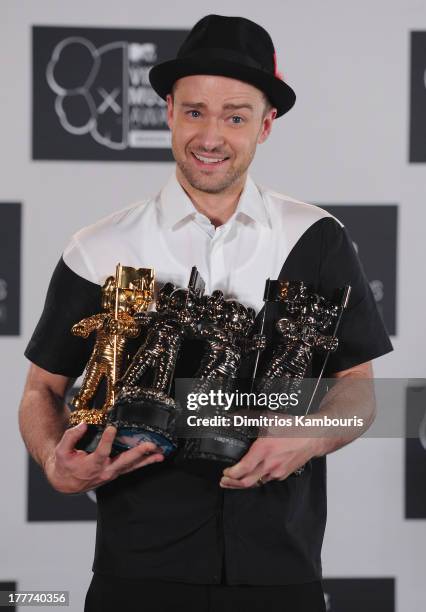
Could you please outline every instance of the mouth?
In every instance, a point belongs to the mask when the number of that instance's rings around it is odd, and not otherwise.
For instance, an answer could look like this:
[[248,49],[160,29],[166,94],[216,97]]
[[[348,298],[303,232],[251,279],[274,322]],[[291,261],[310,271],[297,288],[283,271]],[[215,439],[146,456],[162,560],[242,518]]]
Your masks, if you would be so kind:
[[201,168],[217,168],[223,166],[229,159],[229,157],[212,157],[194,153],[195,152],[190,152],[197,166]]

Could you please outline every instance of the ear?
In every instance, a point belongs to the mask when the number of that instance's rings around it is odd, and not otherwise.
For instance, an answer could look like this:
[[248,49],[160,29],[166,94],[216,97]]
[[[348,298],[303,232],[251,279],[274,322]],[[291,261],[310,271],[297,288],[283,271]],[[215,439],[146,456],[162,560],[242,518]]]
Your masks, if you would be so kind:
[[265,142],[269,135],[272,129],[273,122],[276,117],[277,113],[277,108],[271,108],[264,117],[262,121],[262,124],[258,139],[258,144]]
[[174,107],[173,98],[171,94],[167,94],[166,100],[167,104],[167,121],[169,129],[172,130],[173,124],[173,111]]

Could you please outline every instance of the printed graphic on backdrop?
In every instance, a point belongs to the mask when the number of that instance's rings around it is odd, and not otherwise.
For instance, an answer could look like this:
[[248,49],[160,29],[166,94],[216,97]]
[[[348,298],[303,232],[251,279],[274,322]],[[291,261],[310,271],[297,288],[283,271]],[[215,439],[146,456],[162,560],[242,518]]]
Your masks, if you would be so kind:
[[[78,495],[65,495],[58,492],[53,489],[48,482],[42,470],[34,460],[29,456],[28,475],[28,510],[27,514],[29,522],[42,521],[87,521],[96,519],[96,497],[94,492],[90,492]],[[78,387],[73,387],[66,396],[66,400],[68,405],[72,398],[78,391]]]
[[338,205],[334,206],[318,204],[340,220],[346,227],[353,241],[367,276],[379,310],[385,323],[388,333],[392,335],[396,335],[396,296],[397,244],[397,205]]
[[408,519],[426,519],[426,489],[425,485],[426,481],[426,386],[420,386],[416,387],[408,387],[406,395],[406,425],[407,437],[405,441],[405,517]]
[[395,612],[395,582],[394,578],[330,578],[323,580],[323,585],[326,608],[326,612]]
[[411,33],[411,82],[410,105],[410,125],[409,162],[426,162],[426,31],[416,31]]
[[[8,581],[0,581],[0,591],[5,591],[16,592],[18,589],[17,584],[16,582]],[[7,611],[9,612],[13,612],[17,609],[15,605],[8,605],[7,607]]]
[[19,335],[20,331],[20,273],[21,265],[20,261],[21,253],[21,203],[4,203],[0,202],[0,335]]
[[157,63],[172,58],[187,34],[187,30],[76,28],[35,26],[33,30],[33,159],[40,159],[169,161],[173,159],[170,148],[170,134],[166,120],[166,103],[151,88],[148,77],[151,67]]

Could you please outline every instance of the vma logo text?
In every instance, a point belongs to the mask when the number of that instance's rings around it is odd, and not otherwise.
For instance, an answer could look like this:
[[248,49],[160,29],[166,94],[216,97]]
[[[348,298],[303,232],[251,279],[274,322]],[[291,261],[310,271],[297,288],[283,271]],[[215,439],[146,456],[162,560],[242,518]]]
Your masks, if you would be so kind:
[[126,160],[168,161],[172,159],[170,147],[171,141],[166,119],[166,102],[155,93],[149,82],[149,70],[157,63],[173,57],[186,35],[186,30],[118,30],[114,29],[43,27],[33,27],[33,159]]

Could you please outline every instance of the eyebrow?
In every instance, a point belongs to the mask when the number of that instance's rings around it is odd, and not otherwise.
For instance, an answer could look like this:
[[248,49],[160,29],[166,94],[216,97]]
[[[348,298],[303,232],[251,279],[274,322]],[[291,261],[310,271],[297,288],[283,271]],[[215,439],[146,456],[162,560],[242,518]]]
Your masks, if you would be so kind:
[[[252,104],[246,103],[236,104],[228,103],[223,106],[223,110],[237,110],[245,108],[251,111],[255,110],[254,109]],[[207,106],[204,102],[183,102],[179,105],[186,108],[196,108],[205,109]]]

